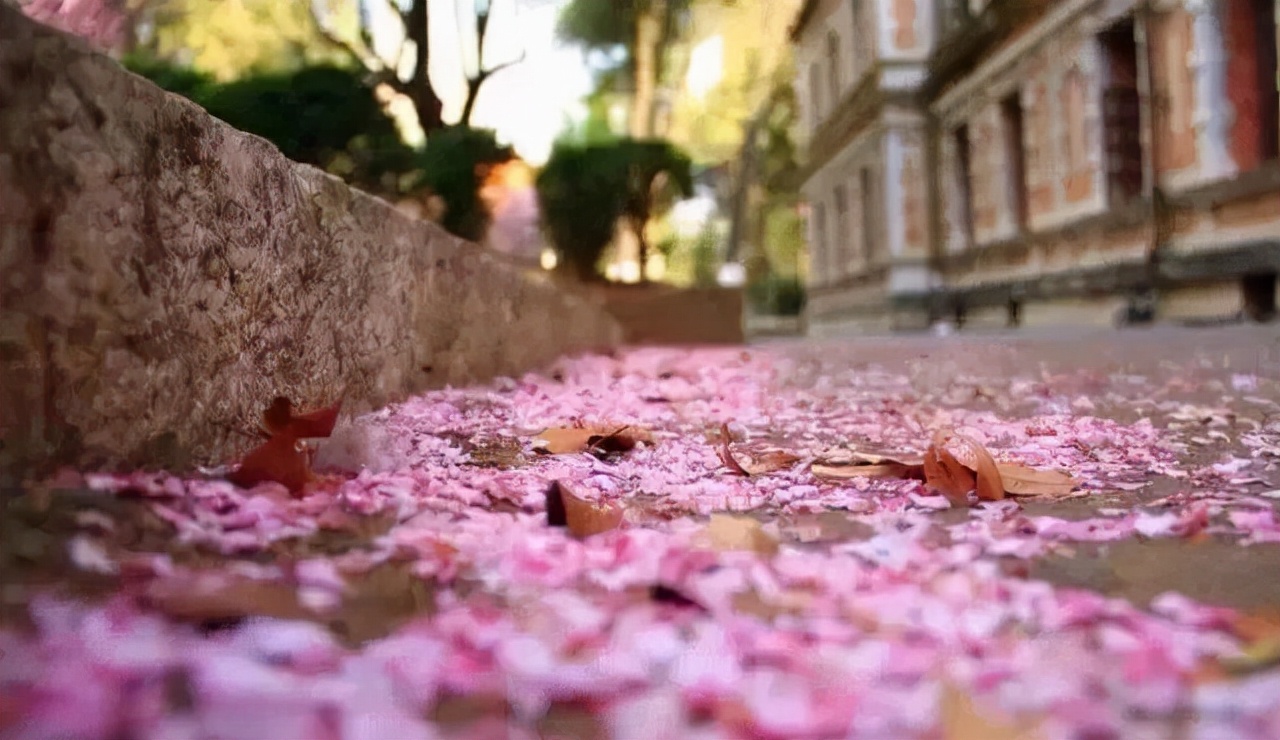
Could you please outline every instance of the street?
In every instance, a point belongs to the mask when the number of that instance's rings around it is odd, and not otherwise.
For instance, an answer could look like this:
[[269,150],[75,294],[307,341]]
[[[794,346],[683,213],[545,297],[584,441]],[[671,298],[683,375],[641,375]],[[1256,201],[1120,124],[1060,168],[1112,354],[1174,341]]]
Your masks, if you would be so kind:
[[[342,418],[313,461],[315,478],[295,494],[270,481],[244,491],[213,472],[191,477],[66,473],[10,502],[0,539],[0,735],[28,738],[506,738],[829,738],[1267,738],[1280,733],[1280,329],[1239,327],[777,341],[718,349],[642,349],[562,361],[545,373],[429,393],[356,420]],[[936,478],[910,463],[953,432],[1010,469],[1070,475],[1066,489],[983,500],[938,494]]]

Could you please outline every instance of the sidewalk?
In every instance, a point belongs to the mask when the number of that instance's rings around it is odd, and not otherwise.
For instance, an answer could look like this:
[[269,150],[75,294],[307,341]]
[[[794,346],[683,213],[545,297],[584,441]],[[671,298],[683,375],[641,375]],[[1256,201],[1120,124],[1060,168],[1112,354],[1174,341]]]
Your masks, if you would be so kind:
[[[1264,328],[1030,336],[770,342],[748,348],[637,351],[561,362],[551,373],[430,394],[339,425],[315,458],[319,478],[298,498],[272,482],[247,491],[217,479],[64,474],[48,488],[12,500],[0,536],[0,736],[22,738],[802,738],[1280,737],[1280,332]],[[910,477],[821,478],[810,465],[857,453],[904,457],[922,454],[937,431],[969,434],[1001,462],[1070,473],[1075,491],[958,505]],[[551,455],[534,450],[544,429],[600,426],[596,439],[556,432]]]

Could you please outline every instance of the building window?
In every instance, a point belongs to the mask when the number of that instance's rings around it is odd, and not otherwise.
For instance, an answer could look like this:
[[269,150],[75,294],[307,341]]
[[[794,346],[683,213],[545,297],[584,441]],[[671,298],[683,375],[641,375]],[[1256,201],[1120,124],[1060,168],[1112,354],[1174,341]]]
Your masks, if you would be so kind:
[[829,254],[825,204],[817,203],[813,210],[814,220],[813,267],[813,284],[818,285],[825,284],[829,279]]
[[1024,129],[1023,110],[1018,92],[1001,100],[1000,108],[1007,177],[1008,204],[1019,231],[1024,231],[1028,223],[1026,165],[1024,153]]
[[1263,163],[1280,157],[1280,94],[1278,90],[1276,10],[1272,0],[1226,0],[1223,30],[1227,55],[1227,94],[1235,113],[1230,137],[1232,157],[1243,172],[1254,169]]
[[812,118],[812,128],[817,129],[823,121],[824,113],[822,104],[821,85],[821,71],[818,63],[812,63],[809,68],[809,102]]
[[848,189],[844,183],[834,187],[833,199],[835,211],[834,228],[832,237],[833,261],[835,268],[843,274],[851,274],[853,270],[852,250],[848,249],[850,232],[848,219],[849,215]]
[[840,58],[840,47],[839,38],[835,31],[831,30],[827,33],[826,44],[828,87],[828,93],[830,104],[834,106],[841,97]]
[[874,183],[870,167],[863,167],[859,173],[860,221],[863,258],[868,265],[873,263],[877,251],[875,242],[876,234],[876,221]]
[[1103,119],[1104,152],[1107,177],[1108,197],[1113,206],[1119,206],[1141,195],[1143,179],[1142,127],[1140,97],[1138,90],[1138,54],[1134,20],[1129,17],[1106,30],[1098,37],[1104,60]]
[[974,240],[973,192],[971,149],[968,125],[966,124],[958,127],[953,133],[956,156],[956,183],[959,194],[961,222],[961,229],[965,247],[972,245]]

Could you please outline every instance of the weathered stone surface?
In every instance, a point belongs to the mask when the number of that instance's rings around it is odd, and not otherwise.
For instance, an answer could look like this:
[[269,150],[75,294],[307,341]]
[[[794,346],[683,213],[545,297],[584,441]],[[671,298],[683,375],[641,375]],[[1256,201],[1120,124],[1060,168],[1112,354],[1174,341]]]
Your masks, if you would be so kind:
[[32,22],[0,2],[0,443],[0,481],[61,462],[83,466],[186,465],[227,459],[249,445],[259,410],[276,394],[288,395],[305,408],[345,397],[350,411],[374,408],[417,390],[528,370],[565,352],[611,345],[620,339],[619,328],[607,315],[502,261],[313,168],[290,163],[269,143],[225,126],[188,101],[169,95],[70,38]]

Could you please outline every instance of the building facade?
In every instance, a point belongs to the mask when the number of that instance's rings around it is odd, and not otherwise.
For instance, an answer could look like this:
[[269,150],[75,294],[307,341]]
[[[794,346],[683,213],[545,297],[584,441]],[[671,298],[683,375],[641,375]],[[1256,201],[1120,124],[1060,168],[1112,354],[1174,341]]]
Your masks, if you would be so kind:
[[808,322],[815,333],[851,329],[919,328],[944,318],[963,324],[1107,323],[1153,299],[1156,315],[1173,320],[1273,314],[1280,246],[1280,120],[1277,90],[1276,0],[812,0],[804,5],[792,30],[798,66],[796,90],[805,112],[810,257]]

